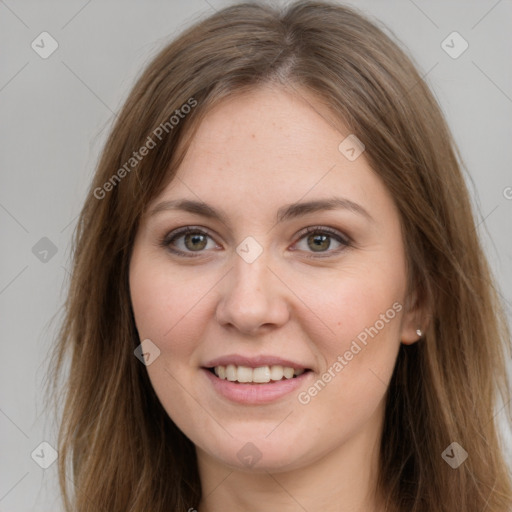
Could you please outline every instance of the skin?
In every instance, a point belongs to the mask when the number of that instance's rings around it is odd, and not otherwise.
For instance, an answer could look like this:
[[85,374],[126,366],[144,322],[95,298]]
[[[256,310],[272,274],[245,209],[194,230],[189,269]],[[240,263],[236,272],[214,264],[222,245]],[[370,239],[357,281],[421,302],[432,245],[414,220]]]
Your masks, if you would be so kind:
[[[399,214],[391,196],[363,155],[350,162],[337,147],[350,132],[334,125],[332,114],[313,96],[302,90],[298,95],[278,86],[266,86],[222,100],[203,120],[176,177],[150,205],[147,212],[162,201],[181,198],[201,200],[226,213],[226,222],[179,210],[144,215],[139,226],[130,263],[130,289],[136,324],[141,340],[150,338],[161,353],[147,369],[152,385],[168,415],[196,446],[204,500],[189,506],[202,512],[243,511],[292,510],[357,512],[379,511],[379,499],[375,487],[385,397],[400,344],[418,341],[419,312],[407,309],[406,266]],[[217,394],[200,368],[208,359],[234,353],[246,355],[271,354],[302,362],[313,370],[299,390],[266,405],[237,404]],[[396,304],[403,306],[351,360],[306,404],[298,402],[298,392],[306,392],[350,347],[353,340]],[[336,196],[347,198],[363,207],[372,219],[348,209],[323,210],[276,223],[276,210],[285,205]],[[184,226],[200,227],[210,236],[192,242],[183,236],[174,241],[174,247],[187,253],[181,257],[158,244],[170,232]],[[331,237],[318,248],[301,230],[311,226],[330,227],[353,241],[347,247]],[[264,252],[250,264],[235,249],[248,235],[256,239]],[[236,456],[248,441],[255,446],[262,457],[250,467]]]

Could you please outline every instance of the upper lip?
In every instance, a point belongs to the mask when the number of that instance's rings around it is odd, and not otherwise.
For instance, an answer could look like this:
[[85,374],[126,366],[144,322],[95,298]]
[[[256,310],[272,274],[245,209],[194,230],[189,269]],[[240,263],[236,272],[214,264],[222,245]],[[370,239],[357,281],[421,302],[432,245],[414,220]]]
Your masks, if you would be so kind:
[[205,363],[204,367],[209,368],[220,366],[226,366],[230,364],[238,366],[244,366],[254,368],[265,366],[280,365],[284,367],[290,367],[296,369],[310,369],[308,366],[303,364],[276,356],[269,355],[247,356],[233,354],[219,357],[211,360]]

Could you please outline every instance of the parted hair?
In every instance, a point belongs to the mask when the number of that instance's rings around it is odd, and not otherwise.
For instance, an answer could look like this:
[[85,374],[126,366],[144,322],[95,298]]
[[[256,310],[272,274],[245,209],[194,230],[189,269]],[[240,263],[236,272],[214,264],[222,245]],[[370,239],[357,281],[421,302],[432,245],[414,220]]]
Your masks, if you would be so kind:
[[[416,298],[415,304],[429,313],[422,340],[411,345],[401,345],[387,395],[377,481],[387,512],[511,512],[512,484],[498,425],[499,414],[511,421],[506,407],[497,415],[500,403],[508,404],[511,392],[505,362],[511,355],[510,333],[496,285],[479,240],[462,159],[437,102],[413,60],[391,32],[356,9],[331,2],[301,1],[279,8],[259,2],[235,4],[194,23],[155,55],[137,80],[111,129],[73,234],[71,275],[63,316],[50,363],[48,392],[59,416],[58,458],[59,482],[66,512],[185,512],[201,501],[201,490],[194,444],[174,425],[157,398],[144,366],[133,354],[140,342],[131,306],[128,272],[135,234],[144,210],[173,178],[200,121],[222,98],[272,83],[296,92],[307,91],[329,108],[335,118],[365,144],[365,157],[392,195],[400,214],[407,264],[408,289]],[[454,470],[441,455],[453,441],[468,451],[468,458]],[[151,137],[155,144],[142,159],[125,165]],[[168,120],[185,104],[194,106],[174,124]]]

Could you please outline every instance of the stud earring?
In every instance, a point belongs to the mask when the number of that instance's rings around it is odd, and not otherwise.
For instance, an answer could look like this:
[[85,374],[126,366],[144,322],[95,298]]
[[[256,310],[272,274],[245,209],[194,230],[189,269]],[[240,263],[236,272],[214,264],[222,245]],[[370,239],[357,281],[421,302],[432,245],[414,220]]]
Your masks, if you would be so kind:
[[422,335],[422,331],[419,327],[416,331],[416,333],[421,339]]

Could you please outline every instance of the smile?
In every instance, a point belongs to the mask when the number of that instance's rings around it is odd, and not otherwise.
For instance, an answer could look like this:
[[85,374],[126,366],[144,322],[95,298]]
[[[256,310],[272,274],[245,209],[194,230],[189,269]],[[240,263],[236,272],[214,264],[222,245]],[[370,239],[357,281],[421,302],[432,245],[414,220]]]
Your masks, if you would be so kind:
[[213,368],[214,373],[221,379],[225,379],[232,382],[247,383],[268,383],[272,381],[279,381],[283,379],[291,379],[304,373],[306,370],[302,368],[298,369],[279,365],[266,366],[262,366],[255,368],[239,365],[230,364],[226,366],[219,365]]
[[227,365],[201,369],[216,394],[232,402],[248,405],[261,405],[273,402],[290,394],[306,383],[314,373],[308,369],[295,369],[278,365],[253,368],[241,366]]

